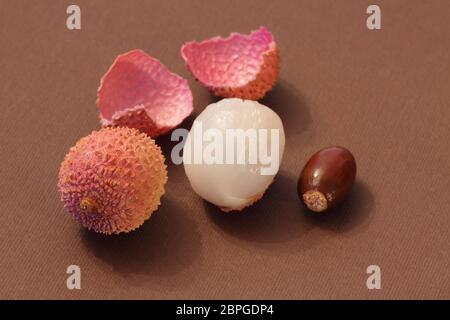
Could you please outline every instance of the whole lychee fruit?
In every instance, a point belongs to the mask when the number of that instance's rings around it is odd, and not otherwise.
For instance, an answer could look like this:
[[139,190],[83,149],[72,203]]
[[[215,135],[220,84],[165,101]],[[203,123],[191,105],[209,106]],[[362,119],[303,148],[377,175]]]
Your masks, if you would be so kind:
[[115,128],[106,128],[94,132],[78,141],[75,146],[71,148],[61,164],[58,186],[65,206],[72,216],[86,228],[100,233],[109,234],[132,231],[142,225],[160,205],[160,199],[164,192],[164,187],[167,180],[167,173],[164,156],[154,140],[135,129],[120,127]]

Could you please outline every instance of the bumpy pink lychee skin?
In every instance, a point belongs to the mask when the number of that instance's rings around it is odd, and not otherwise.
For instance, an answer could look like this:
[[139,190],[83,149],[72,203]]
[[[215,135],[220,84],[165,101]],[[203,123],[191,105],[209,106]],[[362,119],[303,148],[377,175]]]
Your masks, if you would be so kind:
[[101,125],[106,126],[125,126],[138,129],[153,138],[166,133],[180,124],[193,110],[193,98],[187,80],[171,72],[158,60],[148,55],[141,50],[136,49],[118,56],[106,74],[102,77],[100,85],[97,91],[97,106],[101,114]]
[[142,225],[160,205],[160,199],[165,191],[164,187],[167,180],[167,173],[164,157],[153,139],[135,129],[118,127],[116,128],[106,128],[93,132],[88,136],[81,139],[70,150],[63,160],[60,168],[58,185],[65,207],[75,219],[88,229],[105,234],[113,234],[132,231]]
[[261,99],[267,92],[271,90],[278,77],[280,61],[279,49],[275,42],[268,28],[262,27],[258,30],[252,32],[249,36],[232,32],[228,38],[215,37],[201,42],[192,41],[182,45],[181,54],[186,63],[187,67],[197,80],[205,86],[213,93],[218,96],[228,98],[234,97],[253,100]]

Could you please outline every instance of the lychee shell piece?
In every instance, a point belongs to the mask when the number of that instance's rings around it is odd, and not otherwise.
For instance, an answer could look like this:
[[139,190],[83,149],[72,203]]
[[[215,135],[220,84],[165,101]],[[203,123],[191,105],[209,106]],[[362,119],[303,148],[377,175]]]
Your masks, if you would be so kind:
[[279,50],[270,31],[263,26],[247,35],[232,32],[228,38],[215,37],[201,42],[192,41],[184,44],[181,50],[181,54],[188,68],[195,78],[217,96],[228,98],[235,97],[244,99],[257,100],[263,97],[267,92],[271,90],[278,77],[280,61],[280,55]]
[[164,156],[154,140],[137,130],[123,127],[116,128],[105,128],[94,132],[78,141],[65,157],[60,168],[58,185],[65,207],[75,219],[88,229],[105,234],[112,234],[131,231],[142,225],[160,205],[160,198],[164,193],[164,189],[167,179],[167,173]]
[[171,72],[158,60],[148,55],[141,50],[136,49],[118,56],[110,68],[101,80],[97,93],[97,106],[101,114],[101,122],[103,126],[125,126],[138,129],[154,138],[165,133],[178,126],[193,110],[193,98],[187,80]]

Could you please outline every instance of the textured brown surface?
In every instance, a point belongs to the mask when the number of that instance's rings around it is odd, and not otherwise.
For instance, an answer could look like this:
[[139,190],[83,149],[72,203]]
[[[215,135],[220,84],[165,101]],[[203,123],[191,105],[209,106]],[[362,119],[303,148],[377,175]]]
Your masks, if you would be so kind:
[[[365,26],[366,10],[371,1],[238,1],[75,1],[82,7],[82,31],[68,31],[65,27],[67,1],[2,1],[0,13],[1,74],[0,179],[0,298],[372,298],[450,298],[450,160],[450,59],[450,1],[376,1],[382,8],[382,31],[368,31]],[[247,32],[264,24],[273,32],[281,52],[282,65],[279,82],[262,102],[277,111],[284,122],[287,140],[285,155],[280,174],[263,199],[240,215],[223,214],[194,195],[181,167],[169,164],[169,180],[161,208],[140,230],[125,236],[107,237],[84,231],[63,209],[56,186],[59,165],[68,149],[81,137],[99,127],[95,99],[99,80],[117,55],[134,48],[141,48],[190,81],[197,115],[214,98],[191,77],[179,55],[180,46],[187,40],[203,39],[219,34],[225,36],[231,31]],[[334,144],[344,145],[352,151],[358,162],[358,180],[348,202],[330,215],[312,216],[301,206],[296,194],[297,177],[309,156],[322,147]],[[382,272],[382,289],[369,291],[366,287],[366,267],[371,264],[380,265]],[[82,272],[82,290],[69,291],[66,287],[66,266],[78,264]],[[167,157],[173,145],[167,136],[159,140]],[[193,120],[191,116],[182,126],[189,127]]]

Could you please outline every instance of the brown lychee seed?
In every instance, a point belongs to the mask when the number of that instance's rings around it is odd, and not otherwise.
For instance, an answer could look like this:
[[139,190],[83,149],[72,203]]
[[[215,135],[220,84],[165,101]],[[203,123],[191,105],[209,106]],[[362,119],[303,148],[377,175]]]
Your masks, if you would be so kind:
[[345,148],[337,146],[331,146],[323,149],[314,154],[308,161],[302,171],[298,183],[298,193],[299,197],[310,210],[316,212],[323,212],[340,204],[345,200],[352,188],[356,175],[357,168],[355,159],[351,152]]

